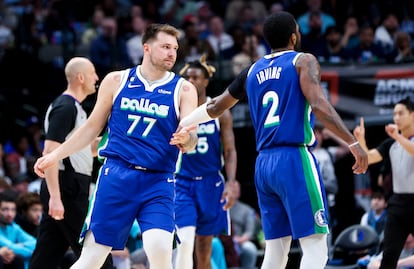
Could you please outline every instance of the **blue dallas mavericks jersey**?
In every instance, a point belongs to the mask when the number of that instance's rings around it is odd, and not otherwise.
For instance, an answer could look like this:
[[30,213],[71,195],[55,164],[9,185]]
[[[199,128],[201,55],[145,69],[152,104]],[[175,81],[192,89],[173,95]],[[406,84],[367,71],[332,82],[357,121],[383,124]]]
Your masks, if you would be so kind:
[[169,144],[171,136],[176,130],[178,126],[179,104],[178,106],[179,92],[183,79],[171,72],[167,72],[167,75],[161,80],[155,82],[151,85],[140,75],[139,66],[123,71],[125,72],[119,89],[115,94],[111,114],[108,121],[107,132],[108,139],[99,151],[100,157],[118,158],[132,165],[144,167],[150,170],[170,172],[174,172],[179,150],[176,146]]
[[246,80],[246,88],[252,121],[256,131],[256,147],[257,151],[272,148],[279,146],[289,146],[312,145],[316,141],[312,131],[314,116],[311,112],[311,108],[300,88],[299,79],[295,66],[295,61],[300,54],[294,51],[285,51],[264,56],[253,65],[249,70],[248,76]]
[[194,178],[211,175],[218,174],[222,167],[222,154],[220,138],[219,118],[215,119],[198,125],[197,133],[198,137],[198,142],[195,150],[182,154],[181,163],[178,163],[177,170],[178,175],[189,178]]

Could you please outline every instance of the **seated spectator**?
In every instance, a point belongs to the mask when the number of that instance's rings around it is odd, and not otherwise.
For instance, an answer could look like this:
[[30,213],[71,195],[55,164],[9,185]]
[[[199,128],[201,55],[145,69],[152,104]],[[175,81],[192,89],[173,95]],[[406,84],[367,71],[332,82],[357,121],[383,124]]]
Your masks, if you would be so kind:
[[85,46],[89,47],[92,41],[97,38],[99,33],[101,30],[101,24],[105,16],[104,12],[101,8],[97,6],[94,10],[93,13],[91,20],[85,31],[83,33],[81,37],[81,44]]
[[395,38],[395,43],[396,51],[397,55],[395,56],[394,61],[396,63],[406,62],[410,62],[414,61],[413,45],[412,44],[410,35],[406,32],[400,31],[396,33]]
[[334,25],[336,25],[336,22],[334,18],[330,15],[322,11],[321,7],[322,5],[322,0],[307,0],[308,11],[298,17],[297,22],[299,25],[301,33],[304,35],[308,34],[311,30],[311,28],[309,24],[309,18],[312,13],[320,13],[321,23],[321,33],[324,34],[327,27]]
[[0,268],[3,269],[25,269],[24,260],[21,256],[15,254],[12,250],[6,247],[0,247]]
[[30,181],[31,183],[31,179],[25,172],[24,174],[20,174],[13,177],[12,178],[12,190],[16,192],[19,195],[28,193],[28,188]]
[[303,34],[301,42],[301,47],[304,52],[310,53],[314,55],[315,57],[320,58],[324,53],[326,45],[326,41],[321,29],[322,29],[322,25],[321,14],[318,12],[312,12],[309,16],[309,21],[308,23],[309,27],[309,31],[307,34]]
[[371,26],[366,24],[360,28],[359,34],[360,44],[346,52],[346,58],[353,62],[365,64],[368,63],[380,63],[386,60],[385,54],[381,46],[374,42],[374,31]]
[[321,54],[318,58],[319,59],[321,63],[342,63],[345,61],[346,53],[341,43],[342,38],[342,34],[339,28],[335,26],[331,26],[326,29],[325,36],[325,43],[326,43],[323,50]]
[[249,205],[244,203],[239,200],[240,196],[240,183],[236,182],[234,190],[234,195],[237,199],[234,205],[230,209],[230,215],[232,226],[232,236],[235,246],[235,248],[239,256],[240,260],[240,266],[244,268],[249,269],[255,268],[257,259],[257,246],[252,242],[254,239],[256,229],[255,226],[256,219],[255,218],[255,210]]
[[34,237],[37,238],[39,226],[42,215],[42,210],[43,208],[41,202],[40,197],[38,193],[32,193],[28,192],[19,196],[17,200],[17,213],[15,221],[21,228]]
[[353,16],[349,16],[346,20],[344,26],[343,33],[344,31],[341,41],[341,46],[346,49],[350,49],[356,47],[359,43],[359,35],[358,37],[359,27],[357,18]]
[[254,35],[248,35],[244,37],[244,40],[241,52],[233,56],[231,62],[232,60],[232,67],[234,76],[236,76],[245,68],[249,66],[253,63],[258,59],[260,58],[258,52],[258,41],[256,36]]
[[136,65],[140,64],[144,53],[143,51],[142,38],[143,33],[146,26],[146,21],[143,17],[139,16],[136,16],[131,19],[132,20],[132,24],[133,34],[126,42],[128,56],[129,56],[133,64]]
[[[387,209],[386,211],[387,203],[384,195],[380,192],[375,192],[371,194],[370,210],[364,214],[361,218],[360,224],[362,225],[371,226],[377,233],[379,236],[381,242],[384,235],[384,231],[387,214]],[[369,253],[372,255],[377,253],[378,249],[374,249]]]
[[19,225],[14,222],[16,215],[16,194],[12,191],[6,191],[0,194],[0,247],[6,247],[10,249],[17,257],[17,255],[21,256],[24,260],[25,266],[27,268],[30,259],[34,250],[36,243],[36,238],[24,231]]
[[222,18],[218,16],[213,16],[209,22],[209,29],[210,33],[207,37],[207,40],[210,44],[214,51],[216,58],[220,57],[223,59],[231,59],[232,55],[228,53],[234,45],[234,41],[231,35],[226,32],[224,27],[224,23]]
[[399,28],[399,22],[397,17],[395,13],[390,12],[386,14],[385,14],[383,18],[382,19],[382,23],[375,29],[374,36],[374,42],[377,43],[382,46],[383,49],[385,53],[388,53],[392,51],[395,47],[395,35],[397,32]]

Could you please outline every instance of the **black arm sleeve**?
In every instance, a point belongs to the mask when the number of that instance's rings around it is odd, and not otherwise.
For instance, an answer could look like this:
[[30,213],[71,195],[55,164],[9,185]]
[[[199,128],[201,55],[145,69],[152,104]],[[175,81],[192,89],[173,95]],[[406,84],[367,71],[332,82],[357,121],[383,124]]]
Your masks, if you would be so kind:
[[240,73],[227,88],[229,92],[232,96],[233,97],[239,100],[241,100],[244,96],[245,98],[246,92],[245,84],[247,77],[248,72],[250,68],[251,67],[246,67],[248,68],[243,69]]
[[383,159],[385,159],[389,158],[389,151],[391,146],[395,141],[395,140],[391,138],[387,138],[376,147],[378,148],[376,148],[381,155]]

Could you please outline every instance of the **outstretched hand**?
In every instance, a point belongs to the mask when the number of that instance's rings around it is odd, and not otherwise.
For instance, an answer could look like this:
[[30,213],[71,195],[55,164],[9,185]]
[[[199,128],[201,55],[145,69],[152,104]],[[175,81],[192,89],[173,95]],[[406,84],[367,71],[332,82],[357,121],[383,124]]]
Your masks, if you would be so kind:
[[361,145],[361,144],[365,144],[365,132],[364,119],[362,116],[360,119],[360,123],[353,131],[353,133],[355,137],[358,141],[360,143],[350,146],[349,147],[350,151],[353,155],[355,159],[355,163],[352,167],[354,173],[357,174],[365,173],[368,167],[368,157],[367,153]]
[[183,145],[184,145],[190,141],[191,137],[191,132],[198,130],[196,125],[190,125],[192,126],[187,126],[185,127],[179,126],[176,131],[177,132],[173,133],[172,137],[170,140],[170,145],[176,145],[181,151],[185,153],[186,151]]

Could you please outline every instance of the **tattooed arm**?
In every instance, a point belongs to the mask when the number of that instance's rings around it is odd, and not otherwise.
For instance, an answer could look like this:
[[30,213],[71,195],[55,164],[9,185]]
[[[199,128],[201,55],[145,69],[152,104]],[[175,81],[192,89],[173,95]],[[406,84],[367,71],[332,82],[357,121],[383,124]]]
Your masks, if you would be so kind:
[[317,60],[312,54],[305,53],[298,57],[296,64],[296,69],[298,73],[302,92],[309,103],[313,112],[320,122],[327,128],[350,145],[350,152],[354,155],[356,162],[353,167],[355,173],[362,173],[366,171],[367,167],[367,157],[365,152],[360,145],[356,143],[358,141],[347,128],[342,120],[334,108],[327,99],[320,84],[320,66]]

